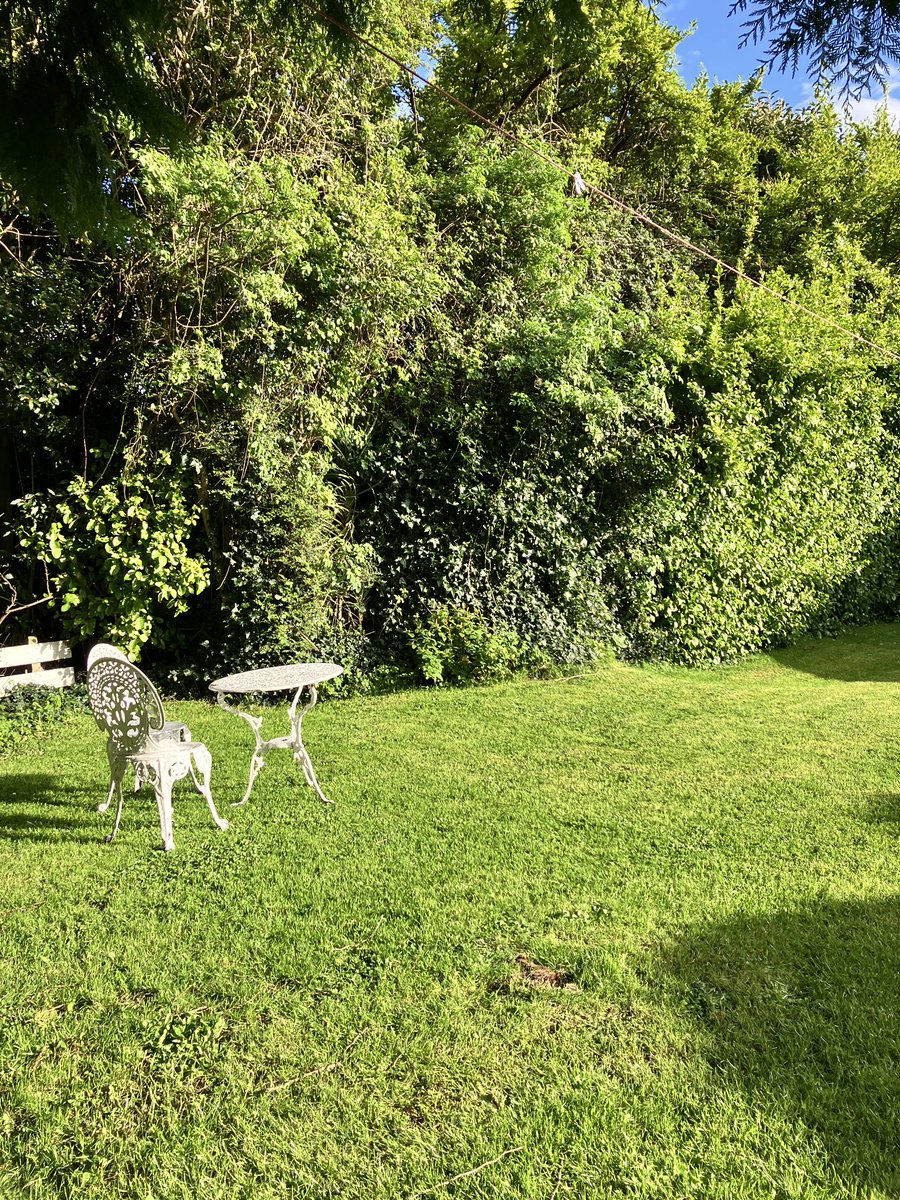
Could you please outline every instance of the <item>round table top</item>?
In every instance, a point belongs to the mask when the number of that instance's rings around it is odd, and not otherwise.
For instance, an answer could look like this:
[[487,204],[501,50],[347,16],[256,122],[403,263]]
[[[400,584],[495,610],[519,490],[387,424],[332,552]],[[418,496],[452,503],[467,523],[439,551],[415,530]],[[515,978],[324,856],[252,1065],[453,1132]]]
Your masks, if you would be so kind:
[[343,672],[343,667],[335,663],[304,663],[300,664],[285,665],[240,672],[217,679],[209,684],[209,691],[239,693],[266,692],[295,689],[307,685],[314,685],[336,677]]

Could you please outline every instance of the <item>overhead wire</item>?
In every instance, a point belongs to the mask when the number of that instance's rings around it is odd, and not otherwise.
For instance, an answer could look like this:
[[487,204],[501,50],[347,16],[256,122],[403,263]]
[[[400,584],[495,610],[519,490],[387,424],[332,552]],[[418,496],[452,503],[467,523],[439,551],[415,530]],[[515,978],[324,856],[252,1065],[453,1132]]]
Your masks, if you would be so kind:
[[298,0],[317,19],[331,25],[359,44],[392,64],[407,76],[432,89],[450,103],[505,139],[527,151],[576,183],[579,194],[592,194],[674,243],[799,312],[900,363],[899,354],[781,292],[686,238],[625,201],[583,177],[577,172],[525,139],[514,130],[509,129],[483,114],[445,89],[428,76],[422,74],[342,21],[305,0]]

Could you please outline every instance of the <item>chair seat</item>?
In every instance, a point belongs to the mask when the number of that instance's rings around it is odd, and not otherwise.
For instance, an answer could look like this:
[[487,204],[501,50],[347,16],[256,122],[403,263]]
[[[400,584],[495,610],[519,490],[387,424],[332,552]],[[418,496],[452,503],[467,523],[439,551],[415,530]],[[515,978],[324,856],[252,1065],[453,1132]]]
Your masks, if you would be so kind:
[[158,735],[161,738],[189,742],[192,740],[190,731],[188,727],[184,722],[174,721],[167,721]]
[[205,751],[206,747],[203,743],[191,741],[178,741],[166,739],[161,739],[153,745],[147,745],[141,749],[128,753],[126,757],[131,762],[147,762],[162,759],[172,759],[183,758],[187,760],[193,752],[198,750]]

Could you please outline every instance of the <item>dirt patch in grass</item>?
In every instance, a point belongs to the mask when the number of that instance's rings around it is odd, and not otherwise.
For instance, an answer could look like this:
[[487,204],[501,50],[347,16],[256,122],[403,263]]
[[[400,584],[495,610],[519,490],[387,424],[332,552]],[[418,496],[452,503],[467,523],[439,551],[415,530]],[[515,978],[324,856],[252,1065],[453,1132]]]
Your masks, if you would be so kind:
[[578,991],[578,985],[572,973],[565,969],[553,969],[537,963],[530,959],[524,954],[519,954],[516,958],[517,970],[511,982],[532,988],[541,989],[560,989],[572,991]]

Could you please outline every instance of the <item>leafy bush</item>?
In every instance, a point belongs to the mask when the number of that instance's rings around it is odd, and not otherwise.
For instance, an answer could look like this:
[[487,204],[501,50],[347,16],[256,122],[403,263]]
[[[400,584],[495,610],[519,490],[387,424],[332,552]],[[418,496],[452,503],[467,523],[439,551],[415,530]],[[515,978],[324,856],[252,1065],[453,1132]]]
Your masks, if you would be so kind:
[[58,604],[65,631],[80,639],[100,634],[118,644],[134,658],[153,632],[153,623],[160,610],[176,613],[186,610],[188,597],[204,590],[209,580],[204,563],[189,553],[186,541],[199,512],[186,501],[179,471],[173,469],[171,458],[163,453],[153,474],[133,469],[121,482],[90,486],[80,476],[70,481],[63,496],[29,494],[18,502],[22,513],[18,531],[22,545],[35,551],[47,562],[51,584],[56,594],[50,601],[51,606]]
[[446,606],[434,608],[423,618],[417,619],[408,635],[409,645],[417,668],[425,682],[436,684],[452,684],[483,683],[499,679],[523,664],[525,660],[521,640],[512,630],[490,630],[479,614],[463,609]]
[[0,696],[0,753],[9,753],[33,736],[43,734],[57,726],[73,715],[89,711],[86,686],[75,685],[64,688],[21,685]]

